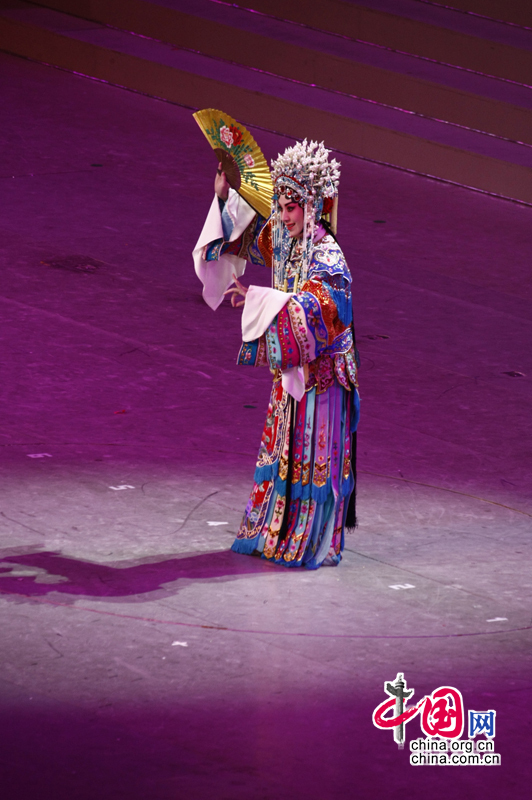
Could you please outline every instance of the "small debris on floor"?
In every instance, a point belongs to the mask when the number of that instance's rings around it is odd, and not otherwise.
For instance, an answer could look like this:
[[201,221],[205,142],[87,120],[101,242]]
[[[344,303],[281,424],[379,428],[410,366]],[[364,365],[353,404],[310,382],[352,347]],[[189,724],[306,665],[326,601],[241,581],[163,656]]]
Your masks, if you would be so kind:
[[403,584],[399,584],[389,585],[389,588],[391,588],[395,590],[399,590],[410,589],[415,588],[415,586],[407,583]]

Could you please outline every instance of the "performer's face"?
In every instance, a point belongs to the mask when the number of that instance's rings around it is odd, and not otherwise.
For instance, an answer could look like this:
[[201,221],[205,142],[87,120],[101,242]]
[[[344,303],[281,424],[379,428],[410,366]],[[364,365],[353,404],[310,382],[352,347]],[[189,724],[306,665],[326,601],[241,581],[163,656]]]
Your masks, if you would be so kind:
[[304,212],[302,207],[284,195],[280,195],[279,199],[279,203],[281,210],[281,219],[286,227],[291,238],[299,238],[302,236],[304,220]]

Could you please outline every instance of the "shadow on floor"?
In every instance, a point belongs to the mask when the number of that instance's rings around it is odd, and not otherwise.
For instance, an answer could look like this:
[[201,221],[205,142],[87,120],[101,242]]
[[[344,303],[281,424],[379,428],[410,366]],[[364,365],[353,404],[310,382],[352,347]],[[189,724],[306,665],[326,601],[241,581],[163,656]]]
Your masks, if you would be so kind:
[[[236,580],[240,575],[261,574],[271,571],[272,565],[260,559],[233,553],[229,550],[168,557],[161,555],[158,561],[146,560],[130,562],[124,561],[103,564],[66,557],[54,551],[28,552],[21,548],[15,555],[12,550],[0,552],[0,592],[5,595],[43,596],[53,592],[67,595],[109,599],[114,597],[144,600],[147,593],[159,592],[158,596],[172,596],[191,581],[217,581]],[[175,585],[176,580],[182,583]]]

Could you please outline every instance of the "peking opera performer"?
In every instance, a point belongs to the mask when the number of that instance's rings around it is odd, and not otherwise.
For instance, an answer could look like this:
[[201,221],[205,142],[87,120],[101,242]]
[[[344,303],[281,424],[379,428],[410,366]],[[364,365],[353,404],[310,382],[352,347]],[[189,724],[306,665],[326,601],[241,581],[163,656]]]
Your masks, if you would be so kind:
[[[243,342],[238,359],[240,365],[270,368],[274,380],[257,460],[252,491],[232,550],[260,556],[283,566],[316,569],[323,565],[336,565],[341,561],[345,530],[355,526],[355,455],[359,402],[351,296],[351,276],[341,249],[325,216],[331,212],[338,192],[339,166],[322,143],[304,141],[289,148],[272,163],[273,196],[271,217],[266,221],[229,185],[220,163],[215,182],[215,197],[194,254],[196,272],[204,284],[203,297],[214,310],[228,294],[234,307],[242,307]],[[272,270],[272,288],[242,285],[239,281],[247,260]]]

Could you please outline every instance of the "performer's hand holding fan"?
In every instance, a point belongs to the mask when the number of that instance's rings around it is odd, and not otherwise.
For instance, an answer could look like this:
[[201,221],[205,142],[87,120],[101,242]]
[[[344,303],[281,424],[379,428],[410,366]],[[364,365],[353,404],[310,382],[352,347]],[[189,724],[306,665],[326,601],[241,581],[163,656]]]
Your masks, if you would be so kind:
[[230,116],[219,110],[213,109],[205,109],[194,113],[194,117],[214,151],[229,184],[264,218],[270,217],[273,187],[267,161],[253,137],[246,128]]

